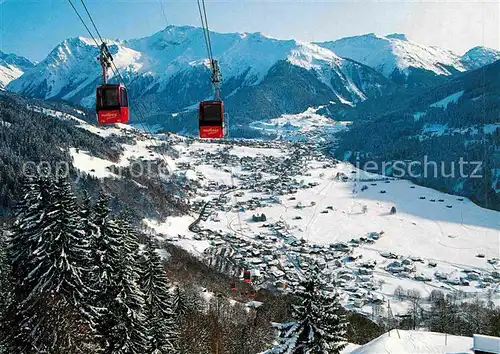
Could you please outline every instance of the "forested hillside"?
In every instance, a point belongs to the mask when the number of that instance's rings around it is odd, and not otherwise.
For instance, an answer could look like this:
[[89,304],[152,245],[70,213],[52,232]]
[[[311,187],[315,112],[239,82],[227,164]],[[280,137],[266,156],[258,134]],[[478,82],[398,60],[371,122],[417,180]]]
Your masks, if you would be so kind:
[[[381,161],[411,160],[422,161],[425,155],[429,161],[437,162],[440,170],[441,162],[445,165],[446,174],[450,174],[453,164],[457,170],[453,177],[443,177],[440,171],[436,177],[433,173],[426,176],[410,177],[417,183],[441,190],[468,196],[481,205],[498,210],[500,206],[499,185],[500,158],[498,148],[500,144],[500,61],[480,69],[459,75],[450,79],[445,83],[419,93],[414,91],[404,91],[375,100],[364,102],[354,109],[345,111],[345,119],[354,121],[349,131],[342,133],[340,145],[335,154],[363,164],[368,160]],[[481,167],[479,171],[482,178],[469,178],[458,175],[458,167],[461,158],[466,162],[481,162]],[[474,167],[470,163],[465,169],[467,176],[473,172]],[[392,174],[392,170],[385,170],[387,174]],[[415,175],[420,171],[417,166]]]
[[[172,214],[180,213],[186,209],[179,197],[170,204],[168,199],[173,197],[173,190],[182,196],[181,188],[176,186],[173,180],[159,180],[156,174],[132,178],[129,169],[121,168],[119,173],[127,178],[108,178],[100,180],[74,169],[72,163],[72,158],[69,152],[70,148],[89,152],[92,156],[116,162],[120,159],[123,150],[120,144],[133,141],[125,136],[110,135],[105,137],[100,136],[80,127],[76,117],[86,118],[83,112],[66,104],[45,102],[28,99],[2,91],[0,97],[0,177],[0,210],[4,215],[13,207],[22,177],[37,168],[45,166],[52,174],[61,173],[68,174],[79,190],[85,190],[91,195],[95,196],[101,186],[113,196],[113,208],[127,206],[133,215],[163,217]],[[159,198],[158,190],[165,191],[166,198]],[[148,186],[145,190],[136,181]]]

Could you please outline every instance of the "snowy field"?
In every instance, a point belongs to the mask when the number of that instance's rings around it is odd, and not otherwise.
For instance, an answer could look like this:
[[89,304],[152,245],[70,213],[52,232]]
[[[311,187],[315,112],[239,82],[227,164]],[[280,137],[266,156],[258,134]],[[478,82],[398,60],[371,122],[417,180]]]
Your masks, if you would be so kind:
[[[208,228],[221,228],[227,231],[240,233],[251,238],[260,232],[260,224],[251,221],[253,214],[265,213],[268,221],[283,221],[289,226],[289,232],[298,238],[304,238],[308,243],[326,245],[341,241],[345,242],[365,236],[372,232],[383,232],[383,236],[373,244],[361,245],[354,250],[354,255],[362,255],[364,262],[372,260],[378,263],[373,276],[381,285],[377,292],[386,298],[390,298],[398,284],[405,289],[416,289],[425,297],[434,289],[453,291],[457,289],[473,293],[483,291],[482,284],[473,282],[466,286],[457,286],[460,278],[466,276],[465,271],[471,270],[481,273],[495,270],[497,265],[487,263],[487,258],[492,260],[500,258],[500,219],[497,212],[480,208],[468,200],[415,185],[405,180],[384,181],[378,175],[378,181],[364,182],[353,180],[345,182],[333,179],[336,174],[356,171],[355,176],[362,174],[350,165],[341,163],[334,168],[323,169],[310,166],[310,176],[303,178],[308,182],[319,183],[313,188],[300,190],[293,196],[294,200],[281,197],[281,203],[235,214],[234,212],[219,212],[217,219],[223,223],[207,223]],[[384,270],[393,260],[381,256],[388,252],[407,258],[421,259],[421,262],[412,262],[415,269],[411,277],[401,277]],[[403,304],[396,304],[392,307],[395,313],[404,312],[407,307]],[[433,278],[437,272],[444,277],[443,282],[436,282]],[[498,278],[492,287],[497,293],[494,300],[498,303]],[[389,212],[393,206],[398,210],[393,216]],[[259,194],[248,194],[249,199]],[[369,313],[371,309],[364,307],[364,311]],[[429,267],[429,262],[434,262],[434,267]]]

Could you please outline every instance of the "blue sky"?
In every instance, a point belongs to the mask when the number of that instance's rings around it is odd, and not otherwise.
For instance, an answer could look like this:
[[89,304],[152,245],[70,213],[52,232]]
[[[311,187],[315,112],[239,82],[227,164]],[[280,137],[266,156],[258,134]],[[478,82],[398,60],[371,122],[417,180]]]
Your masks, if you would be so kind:
[[[461,53],[476,45],[483,45],[500,49],[500,4],[498,0],[466,1],[462,0],[438,1],[401,0],[397,1],[309,0],[296,1],[239,0],[211,1],[206,0],[210,29],[223,32],[259,32],[279,38],[292,38],[308,41],[319,41],[372,32],[383,34],[396,32],[405,33],[409,39],[423,44],[440,46]],[[33,60],[41,61],[58,43],[68,37],[88,35],[66,0],[0,0],[0,50],[24,55]],[[167,22],[163,16],[159,0],[85,0],[103,36],[109,38],[127,39],[151,35],[165,27],[166,23],[178,25],[199,25],[196,0],[162,0]],[[80,0],[72,1],[81,9]]]

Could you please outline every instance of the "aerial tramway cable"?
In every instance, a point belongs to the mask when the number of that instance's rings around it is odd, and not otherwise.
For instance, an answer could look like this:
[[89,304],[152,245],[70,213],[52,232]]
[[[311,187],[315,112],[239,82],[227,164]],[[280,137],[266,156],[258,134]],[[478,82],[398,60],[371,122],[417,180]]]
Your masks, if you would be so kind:
[[166,27],[168,27],[168,22],[166,14],[164,8],[163,2],[164,1],[160,0],[159,1],[161,8],[162,13],[165,23]]
[[93,19],[84,1],[85,0],[80,0],[91,22],[98,36],[101,41],[101,43],[104,43],[104,41]]
[[[211,72],[211,80],[216,92],[216,99],[222,104],[220,100],[220,72],[218,64],[213,55],[212,46],[209,29],[204,0],[197,0],[204,36]],[[80,0],[90,20],[95,31],[101,42],[99,45],[99,43],[71,0],[68,1],[96,45],[101,51],[101,55],[110,62],[108,66],[112,69],[114,75],[125,88],[126,86],[124,80],[121,74],[115,64],[112,55],[100,33],[96,24],[92,17],[88,8],[83,0]],[[146,132],[151,136],[149,139],[158,149],[158,145],[155,139],[153,139],[153,134],[149,128],[144,122],[145,120],[145,116],[139,106],[137,106],[138,120]],[[300,275],[303,275],[302,271],[290,258],[285,249],[283,249],[285,255],[298,271]],[[160,153],[159,155],[167,166],[169,165],[164,156]],[[240,216],[238,212],[238,221],[240,229],[242,229]],[[253,289],[254,293],[257,289]]]
[[204,0],[197,0],[197,2],[200,18],[202,28],[204,36],[205,43],[211,71],[211,81],[215,88],[216,92],[216,99],[220,99],[220,90],[219,85],[221,80],[220,77],[220,71],[218,63],[214,58],[213,53],[212,45],[208,20],[206,12],[206,8]]
[[[101,42],[100,46],[97,41],[91,32],[81,16],[78,11],[70,0],[68,0],[77,14],[81,21],[84,25],[99,49],[101,47],[101,51],[105,51],[105,56],[109,61],[109,65],[114,75],[122,85],[126,87],[125,81],[119,71],[114,62],[113,57],[99,31],[97,26],[84,1],[85,0],[80,0],[94,28]],[[149,128],[144,122],[144,116],[142,111],[138,107],[137,111],[139,114],[139,122],[148,133],[152,136],[154,135]]]
[[68,1],[73,9],[84,26],[94,42],[98,48],[100,47],[99,43],[97,41],[87,25],[76,8],[71,0],[68,0]]

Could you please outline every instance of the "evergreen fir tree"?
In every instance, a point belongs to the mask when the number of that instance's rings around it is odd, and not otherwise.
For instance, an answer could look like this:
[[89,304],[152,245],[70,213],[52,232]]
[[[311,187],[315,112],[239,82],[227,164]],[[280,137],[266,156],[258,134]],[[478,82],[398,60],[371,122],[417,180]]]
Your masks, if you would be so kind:
[[44,210],[48,207],[51,200],[50,192],[53,188],[52,180],[39,176],[32,176],[23,181],[21,192],[23,196],[16,206],[15,211],[16,219],[12,228],[12,235],[9,245],[8,256],[11,267],[11,272],[13,291],[13,300],[6,313],[5,331],[5,345],[11,353],[35,351],[30,342],[30,327],[27,323],[29,315],[23,311],[20,305],[28,296],[34,285],[28,284],[27,279],[30,269],[30,257],[37,246],[32,236],[44,225],[46,217]]
[[45,176],[32,176],[23,181],[22,190],[22,198],[15,207],[15,215],[16,219],[12,228],[12,236],[9,247],[9,257],[12,268],[13,279],[16,283],[15,295],[17,303],[28,296],[35,284],[29,284],[27,280],[30,269],[30,258],[37,246],[36,238],[32,237],[47,225],[47,215],[45,212],[52,203],[52,192],[54,189],[54,182]]
[[93,212],[92,208],[91,199],[85,190],[83,195],[79,212],[80,216],[81,227],[86,236],[85,236],[89,243],[92,242],[93,237],[92,236],[92,232],[95,232],[96,229],[93,223]]
[[[96,267],[95,269],[96,261],[95,248],[94,248],[96,239],[95,235],[98,230],[94,222],[94,216],[90,197],[85,191],[84,193],[79,210],[80,224],[80,228],[82,231],[88,247],[87,257],[89,262],[88,269],[82,276],[83,281],[89,286],[89,290],[86,295],[88,304],[93,304],[93,300],[97,291],[91,287],[94,285]],[[89,310],[95,313],[96,309]]]
[[139,278],[138,252],[139,246],[137,233],[126,220],[120,219],[118,224],[122,232],[123,242],[123,246],[120,257],[122,265],[120,275],[122,286],[116,300],[116,308],[121,315],[121,323],[115,328],[115,334],[119,335],[123,335],[123,329],[127,332],[126,340],[123,344],[122,349],[117,353],[145,353],[147,346],[147,330],[145,326],[145,317],[143,311],[145,305],[144,300],[144,294],[141,290],[138,284]]
[[172,309],[176,318],[176,322],[180,325],[185,317],[188,310],[188,301],[184,292],[178,285],[174,289],[172,297]]
[[146,332],[142,310],[144,303],[143,295],[137,285],[138,276],[136,267],[135,252],[138,248],[137,238],[129,225],[121,220],[114,220],[111,216],[108,204],[109,200],[105,194],[101,193],[93,213],[91,227],[96,229],[92,232],[93,262],[95,273],[93,288],[97,289],[95,301],[95,306],[101,309],[101,315],[98,328],[102,346],[106,353],[121,354],[144,353],[146,346]]
[[7,256],[7,252],[6,231],[0,229],[0,354],[8,354],[6,341],[8,330],[6,326],[8,322],[7,313],[8,315],[8,309],[12,301],[12,294],[11,271]]
[[92,352],[92,341],[91,326],[85,310],[84,295],[88,290],[82,280],[82,275],[88,262],[87,253],[88,247],[79,226],[79,219],[75,197],[67,180],[63,179],[54,182],[51,178],[41,176],[32,178],[26,182],[24,189],[25,195],[19,206],[10,247],[13,279],[14,283],[14,303],[9,312],[12,334],[9,339],[12,349],[18,352],[43,352],[60,353],[71,352],[75,353]]
[[144,294],[146,323],[148,330],[149,345],[146,353],[163,354],[178,352],[177,342],[179,337],[174,313],[172,309],[172,304],[167,277],[159,256],[155,251],[150,239],[145,248],[140,264],[140,287]]
[[123,241],[121,235],[121,231],[116,223],[111,217],[111,211],[108,206],[108,198],[105,194],[101,193],[93,211],[84,212],[90,217],[85,221],[88,224],[86,230],[90,237],[93,281],[92,287],[95,289],[98,295],[97,303],[102,305],[102,302],[106,302],[119,285],[118,272],[120,265],[121,249],[123,246]]
[[296,293],[300,300],[299,305],[293,305],[292,314],[294,321],[288,323],[274,324],[279,331],[279,335],[277,340],[278,346],[271,351],[272,353],[287,354],[332,354],[339,353],[346,346],[346,339],[345,339],[347,323],[344,316],[341,312],[340,304],[336,296],[328,296],[322,289],[322,283],[318,276],[318,269],[313,269],[306,280],[302,281],[298,291]]

